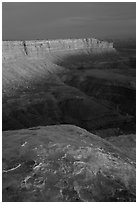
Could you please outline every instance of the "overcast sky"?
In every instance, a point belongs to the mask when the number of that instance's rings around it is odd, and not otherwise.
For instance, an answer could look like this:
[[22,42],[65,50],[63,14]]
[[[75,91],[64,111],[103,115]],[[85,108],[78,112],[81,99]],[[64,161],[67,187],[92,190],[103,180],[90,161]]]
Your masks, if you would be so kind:
[[3,40],[19,40],[24,39],[28,40],[32,39],[45,39],[68,38],[91,37],[103,38],[108,37],[122,38],[131,37],[135,37],[136,21],[136,4],[123,2],[123,3],[114,2],[106,3],[92,3],[94,2],[88,3],[75,3],[71,2],[67,3],[61,2],[57,3],[53,2],[49,3],[45,2],[30,2],[23,3],[13,2],[4,2],[2,8],[2,26]]

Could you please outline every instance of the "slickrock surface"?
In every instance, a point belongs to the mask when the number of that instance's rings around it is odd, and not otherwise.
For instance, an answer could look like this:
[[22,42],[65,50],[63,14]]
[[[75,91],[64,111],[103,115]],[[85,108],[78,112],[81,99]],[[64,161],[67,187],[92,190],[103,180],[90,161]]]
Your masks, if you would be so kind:
[[135,163],[127,157],[125,153],[110,143],[99,137],[90,133],[85,130],[75,126],[69,125],[57,125],[53,126],[41,127],[11,131],[4,131],[3,134],[3,201],[13,201],[11,202],[22,201],[26,202],[41,201],[100,201],[108,202],[113,201],[117,202],[120,201],[135,201]]

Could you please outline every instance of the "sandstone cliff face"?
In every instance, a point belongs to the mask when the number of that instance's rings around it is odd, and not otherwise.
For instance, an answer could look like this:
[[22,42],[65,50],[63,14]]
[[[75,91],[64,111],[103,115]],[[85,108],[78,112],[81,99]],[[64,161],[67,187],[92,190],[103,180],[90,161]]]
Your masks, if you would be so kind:
[[[14,90],[21,85],[25,86],[25,83],[29,84],[31,80],[35,81],[41,80],[44,76],[44,78],[48,77],[51,72],[56,74],[58,71],[59,73],[62,68],[56,65],[55,60],[61,60],[64,56],[68,56],[73,54],[90,53],[94,54],[104,52],[104,53],[109,52],[115,51],[112,43],[110,43],[91,38],[87,38],[85,39],[78,39],[56,40],[51,40],[19,41],[3,41],[2,48],[2,52],[3,56],[2,60],[3,64],[3,91],[6,92],[8,91],[8,94]],[[12,91],[11,89],[12,86]]]
[[96,39],[92,38],[86,38],[84,39],[77,39],[57,40],[46,40],[26,41],[3,41],[2,47],[3,57],[3,61],[12,59],[16,59],[21,57],[25,57],[42,58],[46,57],[46,55],[47,53],[63,51],[81,50],[83,49],[88,50],[94,53],[101,52],[109,51],[113,51],[115,50],[113,47],[113,43],[106,42],[104,41],[100,41]]

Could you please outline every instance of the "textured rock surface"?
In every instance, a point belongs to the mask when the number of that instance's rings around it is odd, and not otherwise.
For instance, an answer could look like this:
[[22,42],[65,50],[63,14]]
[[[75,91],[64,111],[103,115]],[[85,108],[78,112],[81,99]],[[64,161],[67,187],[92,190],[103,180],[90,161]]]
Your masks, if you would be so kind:
[[122,149],[123,152],[128,156],[129,156],[129,158],[135,161],[136,161],[136,135],[132,134],[130,135],[123,135],[116,137],[108,137],[107,139],[108,141],[121,149]]
[[106,201],[135,201],[135,163],[127,157],[123,151],[97,136],[91,134],[85,130],[75,126],[66,125],[57,126],[37,127],[28,129],[24,129],[16,131],[7,131],[3,132],[3,201],[64,201]]

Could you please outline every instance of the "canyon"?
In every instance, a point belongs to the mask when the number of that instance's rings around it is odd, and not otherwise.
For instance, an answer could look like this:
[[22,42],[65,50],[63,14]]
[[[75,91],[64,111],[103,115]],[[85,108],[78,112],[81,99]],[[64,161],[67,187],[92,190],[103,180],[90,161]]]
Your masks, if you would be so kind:
[[2,117],[3,139],[3,201],[70,201],[129,201],[127,202],[135,201],[135,145],[136,97],[135,50],[131,49],[128,51],[122,49],[114,48],[113,42],[102,41],[92,38],[87,38],[83,39],[51,40],[15,41],[3,41],[2,46]]

